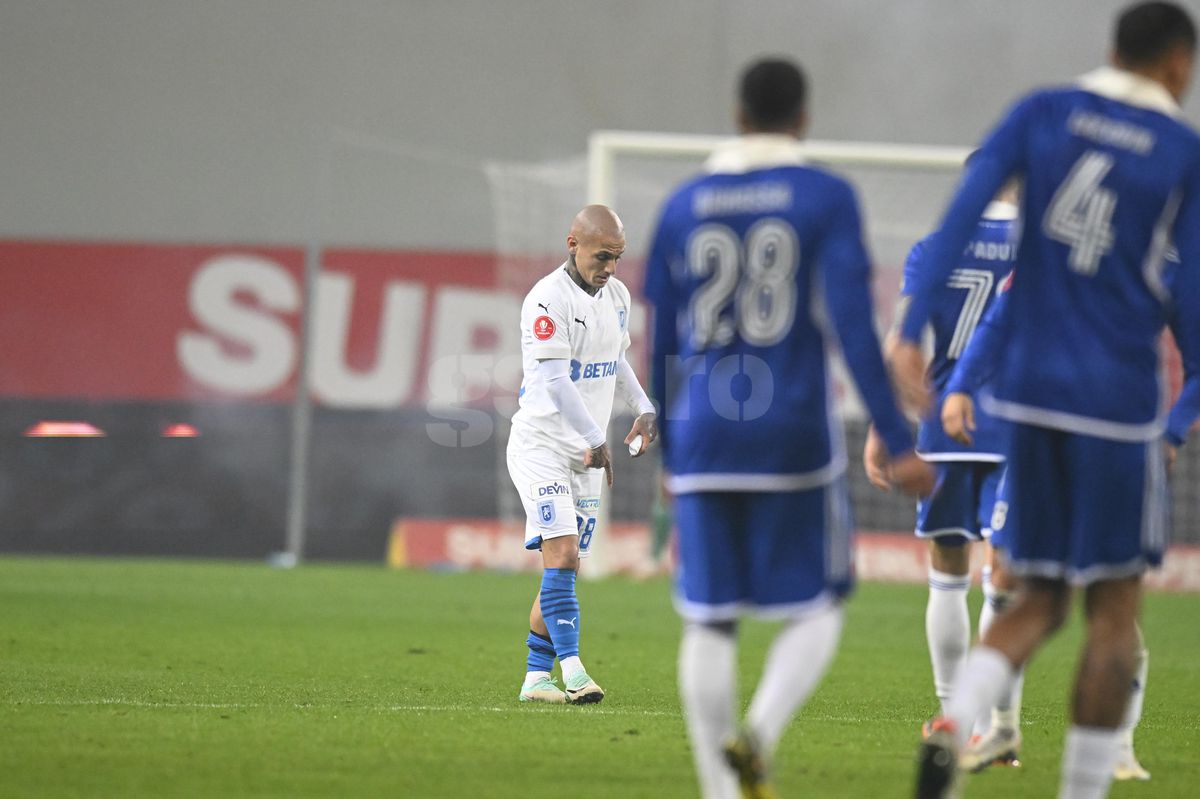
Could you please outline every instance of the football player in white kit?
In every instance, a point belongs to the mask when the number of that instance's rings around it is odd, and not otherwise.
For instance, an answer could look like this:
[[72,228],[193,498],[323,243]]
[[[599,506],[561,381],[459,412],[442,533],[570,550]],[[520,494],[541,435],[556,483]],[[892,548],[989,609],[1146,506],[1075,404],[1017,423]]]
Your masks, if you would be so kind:
[[[625,441],[635,458],[658,436],[655,410],[623,354],[629,346],[630,291],[613,274],[626,245],[622,223],[610,208],[591,204],[576,216],[567,239],[568,261],[535,284],[521,306],[522,385],[507,450],[508,470],[526,510],[525,548],[542,552],[544,570],[540,589],[531,609],[526,677],[518,697],[522,701],[593,703],[603,700],[604,692],[588,675],[579,657],[581,617],[574,586],[580,558],[587,556],[595,531],[603,477],[613,483],[611,456],[605,441],[615,396],[620,398],[638,415]],[[555,657],[559,660],[566,691],[557,688],[550,674]]]

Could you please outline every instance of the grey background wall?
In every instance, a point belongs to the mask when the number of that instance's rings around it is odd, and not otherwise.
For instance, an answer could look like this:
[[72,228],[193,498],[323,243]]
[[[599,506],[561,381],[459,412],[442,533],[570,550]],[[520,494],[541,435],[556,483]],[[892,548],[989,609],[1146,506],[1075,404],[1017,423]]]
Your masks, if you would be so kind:
[[[494,222],[481,165],[486,160],[538,161],[580,154],[592,128],[617,128],[730,133],[731,90],[741,64],[763,51],[791,54],[806,64],[814,83],[812,136],[829,139],[971,144],[1014,95],[1038,83],[1066,80],[1105,59],[1114,0],[826,0],[591,2],[432,0],[4,0],[0,16],[0,236],[230,242],[300,243],[311,234],[314,173],[325,152],[337,177],[317,232],[329,241],[376,246],[490,248]],[[347,142],[368,139],[384,144],[370,152]]]

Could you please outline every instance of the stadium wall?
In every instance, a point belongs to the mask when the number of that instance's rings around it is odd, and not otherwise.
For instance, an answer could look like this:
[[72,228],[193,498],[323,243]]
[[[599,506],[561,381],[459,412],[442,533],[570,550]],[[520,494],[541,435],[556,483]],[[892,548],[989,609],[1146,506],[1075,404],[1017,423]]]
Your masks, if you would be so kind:
[[[579,155],[595,128],[731,134],[731,91],[742,63],[764,51],[796,56],[812,75],[812,137],[835,140],[971,145],[1011,99],[1035,84],[1067,80],[1105,60],[1111,17],[1126,0],[1015,0],[997,5],[941,0],[819,2],[815,0],[654,0],[650,2],[389,2],[382,0],[220,0],[198,3],[181,0],[6,0],[0,9],[0,69],[5,86],[0,158],[0,236],[15,238],[295,243],[314,235],[354,246],[491,250],[494,244],[488,182],[478,168],[487,160],[539,162]],[[314,172],[323,164],[346,177],[332,192],[317,231],[313,229]],[[371,137],[397,143],[387,159],[358,147]],[[1187,116],[1200,121],[1194,101]]]

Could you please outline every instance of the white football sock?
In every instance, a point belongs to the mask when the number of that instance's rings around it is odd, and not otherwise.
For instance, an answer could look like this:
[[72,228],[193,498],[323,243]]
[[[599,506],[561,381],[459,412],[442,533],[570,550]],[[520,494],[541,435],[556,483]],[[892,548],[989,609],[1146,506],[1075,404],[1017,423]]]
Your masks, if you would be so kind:
[[782,629],[776,637],[766,660],[763,675],[756,689],[747,717],[748,727],[758,738],[768,757],[773,754],[784,731],[797,710],[811,694],[824,674],[836,651],[842,627],[843,611],[839,604],[792,622]]
[[531,687],[541,679],[544,678],[549,679],[551,675],[549,672],[541,671],[531,671],[526,673],[523,685],[523,688],[527,688]]
[[965,746],[971,732],[971,726],[980,713],[996,704],[1000,697],[1010,692],[1015,673],[1007,657],[997,650],[980,644],[969,653],[957,675],[945,715],[954,721],[959,747]]
[[1112,780],[1120,733],[1116,730],[1072,725],[1067,731],[1058,799],[1103,799],[1107,794]]
[[722,745],[736,734],[736,639],[734,634],[698,624],[689,624],[685,628],[681,643],[678,668],[680,693],[703,799],[737,799],[739,792],[736,777],[724,759]]
[[956,676],[969,647],[970,639],[970,622],[967,601],[967,594],[970,583],[970,575],[952,575],[929,568],[929,584],[930,588],[926,612],[926,635],[933,670],[935,691],[941,703],[943,715]]
[[565,682],[578,673],[585,671],[579,656],[570,656],[560,660],[560,665],[564,681]]
[[[995,706],[985,713],[984,721],[976,720],[977,733],[993,725],[1001,729],[1017,730],[1019,726],[1024,674],[1022,668],[1016,672],[1011,691],[1006,695],[1002,695]],[[1013,596],[1012,592],[997,588],[991,581],[991,567],[985,567],[983,574],[983,588],[985,599],[980,613],[979,626],[979,638],[982,639],[988,632],[997,614],[1002,611],[1012,600]]]
[[1011,592],[997,588],[992,581],[992,567],[984,566],[982,572],[982,587],[985,600],[981,608],[978,624],[978,635],[981,640],[990,628],[997,614],[1011,599]]
[[992,710],[992,725],[1002,729],[1018,730],[1020,722],[1020,714],[1023,690],[1024,674],[1023,667],[1015,672],[1010,690],[1006,694],[1002,694],[996,705]]
[[1148,674],[1148,650],[1143,646],[1139,646],[1139,650],[1137,655],[1135,676],[1128,705],[1120,727],[1124,737],[1132,746],[1132,735],[1140,720],[1142,712],[1146,682]]

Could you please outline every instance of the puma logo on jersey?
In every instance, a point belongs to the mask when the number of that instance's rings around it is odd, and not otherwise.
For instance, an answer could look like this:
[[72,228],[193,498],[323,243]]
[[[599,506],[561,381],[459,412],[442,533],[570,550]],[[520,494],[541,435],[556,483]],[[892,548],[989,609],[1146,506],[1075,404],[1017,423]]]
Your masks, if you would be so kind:
[[571,620],[559,619],[556,622],[557,625],[568,625],[572,627],[572,629],[576,629],[575,623],[578,617],[573,617]]
[[574,321],[584,326],[585,330],[587,327],[586,322],[583,320],[575,317]]
[[537,307],[542,308],[547,314],[549,312],[548,305],[548,304],[537,303]]

